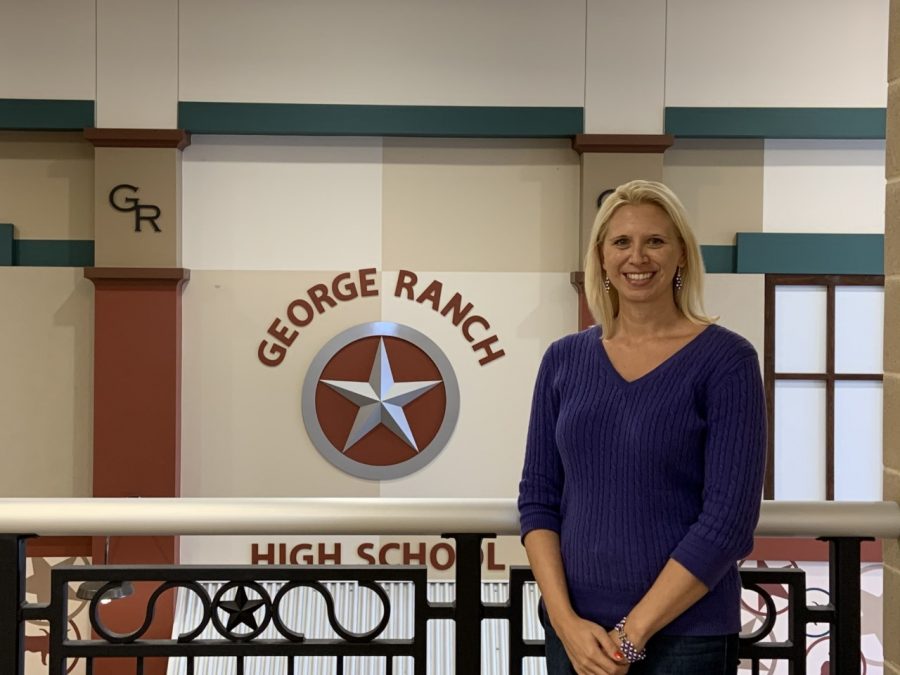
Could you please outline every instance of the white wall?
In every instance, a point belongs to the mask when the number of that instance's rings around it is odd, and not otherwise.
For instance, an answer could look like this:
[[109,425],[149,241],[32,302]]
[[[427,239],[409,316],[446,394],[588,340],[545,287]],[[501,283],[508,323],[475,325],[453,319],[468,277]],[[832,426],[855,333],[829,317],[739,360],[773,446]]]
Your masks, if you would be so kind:
[[54,0],[38,2],[12,1],[3,2],[0,14],[0,98],[95,99],[95,0]]
[[760,0],[756,2],[741,0],[680,0],[668,3],[666,74],[666,106],[780,107],[884,107],[886,103],[886,77],[889,0],[866,0],[862,2],[839,0]]
[[176,100],[356,104],[508,106],[584,106],[589,133],[658,133],[663,106],[885,107],[888,0],[803,0],[755,2],[691,0],[620,3],[609,0],[491,0],[487,2],[316,0],[288,3],[262,1],[250,6],[238,0],[181,0],[176,13],[172,0],[148,6],[135,0],[124,5],[103,0],[49,0],[40,3],[6,2],[0,24],[0,63],[17,65],[0,69],[0,98],[99,98],[98,119],[106,127],[163,127],[173,123]]
[[232,137],[198,136],[183,154],[183,263],[191,269],[324,270],[381,267],[382,231],[382,139],[286,137]]
[[581,106],[583,99],[584,65],[584,0],[508,0],[445,2],[441,0],[379,0],[308,0],[304,2],[258,2],[251,6],[239,0],[182,0],[180,36],[180,100],[281,102],[296,103],[517,106]]
[[97,126],[113,128],[177,128],[178,64],[178,0],[97,0],[98,67],[97,78]]
[[885,220],[884,162],[885,158],[885,143],[881,140],[766,140],[764,153],[763,202],[763,231],[780,232],[837,233],[883,233]]
[[665,89],[666,51],[666,0],[588,0],[586,41],[587,61],[587,76],[585,82],[585,133],[627,133],[658,134],[663,132],[663,114]]

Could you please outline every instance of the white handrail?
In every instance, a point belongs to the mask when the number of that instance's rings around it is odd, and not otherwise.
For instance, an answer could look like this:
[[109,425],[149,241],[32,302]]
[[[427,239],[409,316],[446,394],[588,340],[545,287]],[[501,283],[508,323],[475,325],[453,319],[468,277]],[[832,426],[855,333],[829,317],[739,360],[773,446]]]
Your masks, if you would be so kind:
[[[481,532],[502,535],[518,535],[518,516],[514,499],[258,498],[61,498],[54,499],[18,498],[0,500],[0,533],[24,533],[42,535],[352,535],[431,535],[443,533]],[[763,502],[757,535],[782,537],[865,536],[891,539],[900,537],[900,506],[895,502],[788,502]]]

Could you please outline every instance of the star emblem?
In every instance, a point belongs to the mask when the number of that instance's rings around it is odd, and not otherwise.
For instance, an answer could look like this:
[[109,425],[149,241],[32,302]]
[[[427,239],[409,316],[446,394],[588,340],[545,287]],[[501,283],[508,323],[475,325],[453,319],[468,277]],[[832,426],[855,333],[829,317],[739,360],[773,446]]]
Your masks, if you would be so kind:
[[440,380],[424,381],[396,382],[382,337],[381,337],[376,353],[368,381],[322,380],[323,383],[359,407],[356,417],[342,451],[346,453],[352,446],[381,423],[418,453],[419,449],[404,411],[404,407],[440,383]]
[[248,599],[244,586],[238,586],[234,599],[229,601],[223,601],[219,603],[219,608],[229,614],[228,622],[226,628],[229,632],[240,625],[245,625],[253,631],[258,630],[258,624],[253,614],[266,603],[261,599],[256,599],[252,600]]

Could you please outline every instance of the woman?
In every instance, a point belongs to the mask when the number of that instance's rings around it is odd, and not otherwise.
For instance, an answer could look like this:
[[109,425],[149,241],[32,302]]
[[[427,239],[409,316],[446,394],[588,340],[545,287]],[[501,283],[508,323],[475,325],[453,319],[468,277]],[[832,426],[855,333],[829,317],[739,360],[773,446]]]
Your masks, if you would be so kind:
[[576,673],[580,675],[715,675],[737,673],[740,583],[736,562],[751,551],[761,498],[765,456],[765,405],[757,355],[747,340],[717,325],[701,309],[703,262],[680,201],[665,185],[636,180],[618,187],[602,204],[591,233],[585,265],[585,293],[598,325],[556,341],[547,351],[538,372],[518,503],[523,541],[541,593],[549,675]]

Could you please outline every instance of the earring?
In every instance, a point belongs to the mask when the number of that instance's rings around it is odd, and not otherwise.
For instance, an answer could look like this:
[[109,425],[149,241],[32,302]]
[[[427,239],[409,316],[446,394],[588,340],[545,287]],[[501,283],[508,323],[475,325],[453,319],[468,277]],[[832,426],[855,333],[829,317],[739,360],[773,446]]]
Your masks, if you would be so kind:
[[604,276],[603,281],[603,285],[606,293],[608,294],[610,291],[610,281],[608,276]]
[[676,274],[674,278],[674,285],[676,290],[679,291],[682,289],[683,283],[683,279],[682,274],[681,267],[677,267]]

